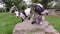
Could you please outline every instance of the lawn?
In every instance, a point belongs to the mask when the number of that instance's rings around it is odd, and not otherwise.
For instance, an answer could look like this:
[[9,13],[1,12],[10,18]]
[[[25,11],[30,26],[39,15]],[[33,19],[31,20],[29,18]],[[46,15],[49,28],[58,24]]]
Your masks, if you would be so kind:
[[20,19],[15,17],[15,15],[7,13],[0,13],[0,34],[12,34],[13,29],[16,24],[20,22],[22,21]]
[[46,19],[49,23],[50,21],[50,25],[51,23],[52,25],[60,34],[60,16],[47,16]]

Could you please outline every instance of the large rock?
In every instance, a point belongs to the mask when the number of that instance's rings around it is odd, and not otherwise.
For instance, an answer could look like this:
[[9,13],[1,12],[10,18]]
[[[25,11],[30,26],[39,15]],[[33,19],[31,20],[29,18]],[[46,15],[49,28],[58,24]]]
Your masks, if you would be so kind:
[[[13,34],[50,34],[54,33],[52,34],[60,34],[57,32],[56,31],[48,22],[44,21],[42,25],[35,24],[31,24],[31,21],[33,20],[25,20],[24,22],[16,24],[16,25],[13,31]],[[51,32],[52,32],[52,33],[51,33]]]

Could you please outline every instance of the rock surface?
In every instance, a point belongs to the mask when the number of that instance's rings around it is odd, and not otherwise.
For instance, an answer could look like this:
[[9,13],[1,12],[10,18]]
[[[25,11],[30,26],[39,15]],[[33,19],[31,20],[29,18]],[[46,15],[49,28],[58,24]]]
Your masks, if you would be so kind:
[[60,34],[48,23],[50,22],[44,21],[42,25],[36,24],[31,24],[32,19],[30,20],[25,20],[24,22],[16,24],[16,25],[13,31],[13,34]]

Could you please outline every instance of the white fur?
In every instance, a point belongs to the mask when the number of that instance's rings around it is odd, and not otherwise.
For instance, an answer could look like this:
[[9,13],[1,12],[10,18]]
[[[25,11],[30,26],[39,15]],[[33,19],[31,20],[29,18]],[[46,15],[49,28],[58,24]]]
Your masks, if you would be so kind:
[[42,17],[43,22],[45,19],[46,12],[47,14],[48,12],[49,11],[45,10],[41,13],[44,14]]
[[42,16],[42,20],[40,24],[42,24],[45,19],[45,14],[49,12],[46,10],[45,9],[42,13],[43,15]]
[[47,12],[49,11],[45,10],[40,14],[44,14],[49,13]]
[[30,13],[31,8],[27,8],[26,10],[25,8],[25,12],[27,16],[31,14]]
[[43,7],[44,6],[39,3],[36,4],[43,8]]
[[19,12],[17,11],[15,11],[16,16],[19,16]]
[[25,15],[22,13],[20,13],[20,18],[21,18],[25,19]]
[[[28,8],[24,10],[26,11],[25,12],[28,17],[30,14],[30,10],[32,9]],[[25,15],[22,13],[20,13],[20,17],[24,19],[25,19]]]

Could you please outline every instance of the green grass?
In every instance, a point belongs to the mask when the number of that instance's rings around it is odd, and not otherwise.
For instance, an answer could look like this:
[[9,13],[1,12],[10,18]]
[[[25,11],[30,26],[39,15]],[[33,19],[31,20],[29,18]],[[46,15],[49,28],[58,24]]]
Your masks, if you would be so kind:
[[0,34],[12,34],[12,32],[14,28],[14,27],[18,22],[22,22],[21,21],[20,19],[15,17],[15,15],[6,13],[0,13]]
[[51,23],[52,25],[60,34],[60,16],[47,16],[46,19],[49,23],[50,21],[50,25]]

